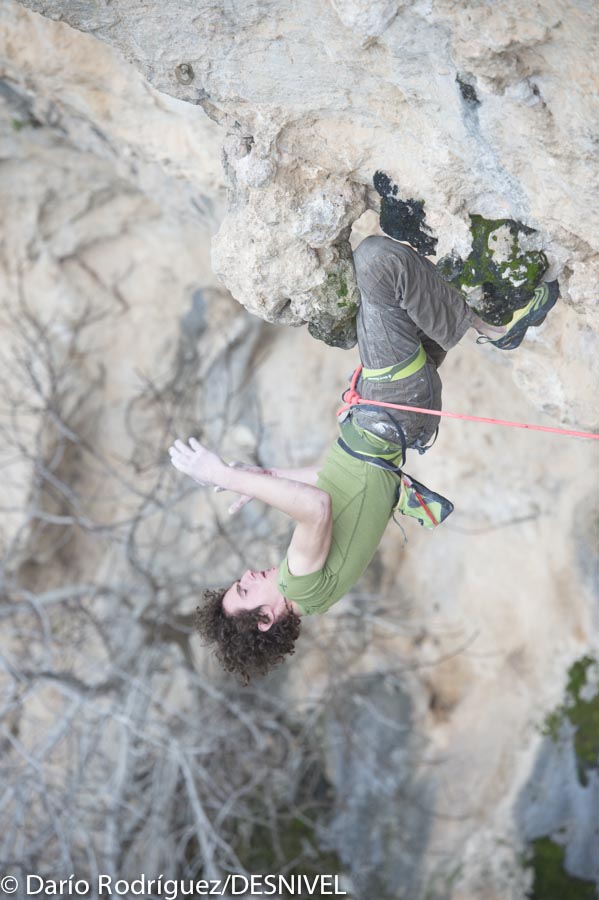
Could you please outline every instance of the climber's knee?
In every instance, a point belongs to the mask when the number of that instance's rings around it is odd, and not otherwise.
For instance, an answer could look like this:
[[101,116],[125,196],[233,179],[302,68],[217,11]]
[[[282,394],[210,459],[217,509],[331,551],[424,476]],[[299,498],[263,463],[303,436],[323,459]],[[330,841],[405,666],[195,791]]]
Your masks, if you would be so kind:
[[363,239],[356,249],[353,254],[355,268],[358,275],[363,272],[371,268],[373,262],[385,249],[385,244],[390,239],[380,236],[372,235]]

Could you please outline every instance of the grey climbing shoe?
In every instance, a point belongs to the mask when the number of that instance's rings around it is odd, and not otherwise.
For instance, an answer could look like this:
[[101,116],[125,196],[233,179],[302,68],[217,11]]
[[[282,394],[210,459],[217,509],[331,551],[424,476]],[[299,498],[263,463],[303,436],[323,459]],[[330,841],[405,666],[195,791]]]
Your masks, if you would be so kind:
[[532,299],[525,306],[515,310],[510,320],[506,325],[506,332],[497,339],[493,340],[483,335],[477,339],[477,343],[490,343],[499,349],[508,350],[517,348],[521,343],[528,328],[539,326],[545,319],[549,311],[555,304],[559,296],[559,285],[557,280],[549,283],[543,282],[535,289]]

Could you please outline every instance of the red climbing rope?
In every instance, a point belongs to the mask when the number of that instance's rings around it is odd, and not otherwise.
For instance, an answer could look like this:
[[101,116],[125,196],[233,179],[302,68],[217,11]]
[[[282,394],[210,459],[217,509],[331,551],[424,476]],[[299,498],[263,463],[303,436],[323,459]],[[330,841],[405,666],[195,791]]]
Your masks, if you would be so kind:
[[599,434],[538,425],[508,421],[499,419],[461,414],[438,410],[425,409],[418,407],[364,399],[355,388],[363,365],[359,365],[354,372],[351,379],[349,388],[343,393],[342,398],[345,405],[336,412],[338,416],[355,405],[365,404],[437,416],[525,429],[578,437],[599,440]]

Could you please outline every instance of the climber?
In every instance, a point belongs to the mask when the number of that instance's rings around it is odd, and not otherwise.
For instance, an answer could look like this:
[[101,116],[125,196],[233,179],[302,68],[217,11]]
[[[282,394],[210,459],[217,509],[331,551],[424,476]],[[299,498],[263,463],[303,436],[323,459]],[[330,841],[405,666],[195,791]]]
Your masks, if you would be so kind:
[[[288,550],[279,566],[263,571],[248,570],[227,589],[205,592],[203,608],[198,608],[198,630],[208,642],[215,643],[221,664],[247,683],[252,676],[264,674],[294,650],[302,615],[322,614],[347,593],[363,573],[372,558],[394,508],[413,516],[426,526],[422,500],[410,511],[397,492],[407,448],[424,453],[437,433],[439,418],[432,415],[390,410],[366,405],[352,407],[340,426],[341,438],[331,447],[322,465],[297,470],[267,469],[227,464],[196,440],[176,440],[169,450],[172,464],[199,483],[242,495],[230,509],[235,512],[254,497],[288,515],[297,523]],[[373,402],[379,400],[433,410],[441,409],[441,381],[437,370],[448,352],[471,327],[498,349],[516,349],[528,327],[539,325],[558,298],[558,282],[540,283],[528,305],[515,311],[505,326],[491,326],[478,317],[460,294],[439,277],[433,264],[406,245],[387,237],[371,236],[362,241],[353,255],[361,300],[357,318],[358,346],[363,367],[359,384],[362,396]]]

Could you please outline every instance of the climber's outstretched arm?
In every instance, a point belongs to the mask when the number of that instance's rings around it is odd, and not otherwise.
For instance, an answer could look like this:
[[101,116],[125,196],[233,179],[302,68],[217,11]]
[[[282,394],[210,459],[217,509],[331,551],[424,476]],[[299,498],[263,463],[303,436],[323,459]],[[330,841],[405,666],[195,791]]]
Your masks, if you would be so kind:
[[203,485],[212,485],[260,500],[290,516],[298,523],[288,553],[288,560],[294,574],[307,574],[320,568],[326,560],[330,547],[332,529],[331,498],[327,492],[307,483],[269,474],[226,465],[218,456],[192,438],[187,445],[178,439],[169,450],[171,461],[175,467]]
[[322,463],[308,467],[294,468],[288,468],[272,467],[266,470],[277,477],[285,478],[316,486],[318,475],[322,468]]
[[[307,484],[316,485],[318,475],[322,467],[321,464],[308,467],[294,468],[285,468],[273,467],[265,468],[239,462],[231,462],[228,466],[239,468],[260,474],[266,474],[281,478],[286,478],[290,480],[297,481]],[[254,499],[251,495],[241,495],[237,500],[232,503],[228,510],[231,515],[235,514],[246,505]],[[221,491],[225,488],[215,487],[214,491]]]

